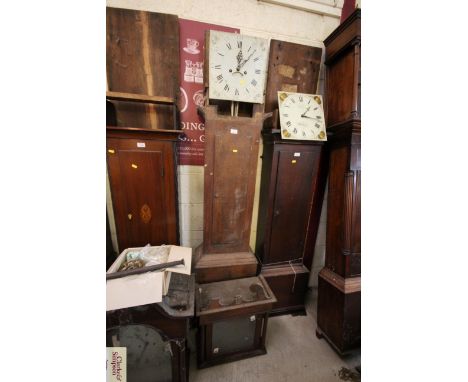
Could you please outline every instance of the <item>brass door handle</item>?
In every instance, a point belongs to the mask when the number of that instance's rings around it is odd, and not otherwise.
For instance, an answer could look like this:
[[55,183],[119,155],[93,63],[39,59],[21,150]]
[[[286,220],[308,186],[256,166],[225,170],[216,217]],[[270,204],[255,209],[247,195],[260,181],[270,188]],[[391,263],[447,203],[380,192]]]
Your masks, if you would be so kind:
[[129,220],[132,220],[132,214],[128,213],[130,214],[127,215]]

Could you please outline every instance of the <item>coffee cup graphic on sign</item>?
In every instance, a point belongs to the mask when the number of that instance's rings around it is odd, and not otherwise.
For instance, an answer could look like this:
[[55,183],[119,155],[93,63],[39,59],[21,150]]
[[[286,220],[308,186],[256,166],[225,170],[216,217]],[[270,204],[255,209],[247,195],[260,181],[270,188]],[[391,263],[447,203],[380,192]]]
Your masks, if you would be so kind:
[[199,42],[195,39],[187,38],[186,41],[187,42],[187,46],[183,48],[184,51],[190,54],[196,54],[200,53],[200,50],[198,49],[199,45]]

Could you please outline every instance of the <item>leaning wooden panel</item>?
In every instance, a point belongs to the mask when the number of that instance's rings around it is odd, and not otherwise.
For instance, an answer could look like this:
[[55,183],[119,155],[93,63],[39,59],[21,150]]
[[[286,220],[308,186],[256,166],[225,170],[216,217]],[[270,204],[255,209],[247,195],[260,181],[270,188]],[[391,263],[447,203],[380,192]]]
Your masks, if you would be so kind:
[[[177,16],[141,11],[112,8],[107,8],[107,31],[106,35],[107,55],[107,79],[109,91],[175,98],[178,94],[179,84],[179,31]],[[174,127],[174,119],[171,106],[115,102],[117,113],[118,125],[145,128],[152,128],[169,129]]]
[[[312,94],[316,93],[318,84],[322,52],[321,48],[287,42],[276,40],[271,40],[270,47],[270,53],[266,94],[265,99],[265,112],[271,112],[278,109],[277,92],[283,90],[283,91],[298,92]],[[275,127],[276,118],[271,120]]]

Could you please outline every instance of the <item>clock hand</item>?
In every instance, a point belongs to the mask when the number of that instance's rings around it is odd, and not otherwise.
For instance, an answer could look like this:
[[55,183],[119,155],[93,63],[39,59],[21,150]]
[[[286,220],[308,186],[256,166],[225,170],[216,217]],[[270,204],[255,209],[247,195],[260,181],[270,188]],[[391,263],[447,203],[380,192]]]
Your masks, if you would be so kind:
[[248,58],[238,65],[237,70],[239,71],[245,64],[245,63],[249,61],[251,57],[255,54],[256,50],[254,50],[249,56]]
[[237,64],[236,71],[233,72],[233,74],[239,74],[243,75],[240,71],[242,59],[243,59],[242,49],[240,49],[239,52],[236,57],[237,61]]
[[310,105],[305,111],[302,115],[301,113],[301,117],[306,117],[305,114],[309,111],[310,107]]
[[319,122],[321,122],[324,120],[320,119],[311,117],[303,115],[301,115],[302,118],[306,118],[315,120]]
[[145,351],[149,344],[149,341],[146,340],[137,334],[135,334],[135,338],[136,338],[144,343],[143,348],[140,352],[139,357],[140,357],[138,363],[141,363],[143,357],[142,357]]
[[141,352],[140,353],[140,360],[139,358],[138,362],[140,365],[143,359],[143,355],[145,351],[149,344],[149,341],[147,341],[144,346]]
[[237,65],[239,66],[242,60],[243,60],[243,56],[242,51],[240,48],[239,52],[236,57],[237,59]]

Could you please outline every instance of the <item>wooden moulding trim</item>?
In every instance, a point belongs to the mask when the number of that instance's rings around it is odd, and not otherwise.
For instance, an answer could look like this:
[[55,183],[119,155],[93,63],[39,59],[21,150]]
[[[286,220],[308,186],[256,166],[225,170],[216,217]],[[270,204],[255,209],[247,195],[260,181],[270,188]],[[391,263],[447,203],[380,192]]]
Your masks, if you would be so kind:
[[339,19],[342,11],[342,8],[323,3],[323,2],[315,0],[258,0],[258,1],[286,7],[300,10],[320,15],[325,16],[333,17]]
[[170,97],[139,94],[131,93],[120,92],[110,91],[106,91],[106,98],[110,100],[133,102],[147,103],[156,104],[165,104],[172,105],[175,103],[175,99]]
[[284,143],[296,145],[301,145],[305,144],[319,146],[324,146],[326,142],[327,141],[322,141],[300,140],[283,140],[281,137],[281,130],[279,129],[272,129],[270,130],[262,130],[262,134],[265,138],[266,136],[271,140],[267,143],[278,144],[284,144]]
[[160,136],[158,137],[164,136],[168,138],[171,138],[175,140],[180,136],[178,135],[184,134],[183,130],[158,129],[145,128],[127,127],[121,127],[107,126],[106,128],[108,136],[114,133],[118,135],[122,133],[132,135],[148,135],[148,139],[151,139],[151,135],[156,136],[154,137]]
[[230,252],[232,253],[209,254],[203,254],[199,256],[196,265],[197,269],[201,268],[224,267],[236,266],[253,264],[257,265],[257,260],[254,255],[250,252]]
[[346,294],[360,292],[361,290],[361,277],[344,278],[327,268],[323,268],[319,273],[319,277],[320,277],[336,288],[340,290],[341,292]]
[[361,42],[360,9],[358,9],[347,19],[328,37],[323,41],[326,48],[325,61],[326,66],[332,65],[337,59],[347,53],[357,45],[360,46]]
[[350,119],[340,122],[334,124],[330,126],[327,126],[327,133],[332,139],[336,136],[340,136],[342,134],[350,133],[357,134],[361,134],[361,119],[356,119],[350,118]]
[[296,273],[298,274],[309,273],[309,270],[302,264],[292,264],[292,266],[288,264],[284,264],[280,266],[273,266],[269,267],[268,265],[263,265],[261,272],[261,275],[267,278],[294,274]]

